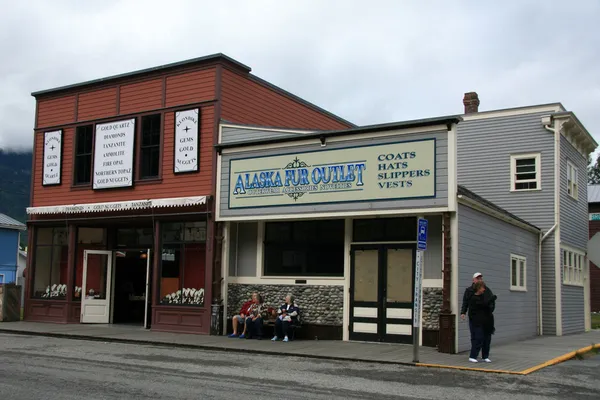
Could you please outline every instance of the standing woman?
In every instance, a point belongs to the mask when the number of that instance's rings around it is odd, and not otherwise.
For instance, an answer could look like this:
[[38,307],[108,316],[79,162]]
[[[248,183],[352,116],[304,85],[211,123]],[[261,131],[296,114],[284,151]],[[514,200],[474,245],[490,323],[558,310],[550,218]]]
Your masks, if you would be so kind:
[[479,281],[474,284],[474,294],[469,301],[469,322],[471,325],[471,348],[469,362],[478,363],[477,358],[480,351],[481,351],[483,361],[488,363],[491,362],[489,356],[491,341],[491,337],[495,330],[493,312],[493,305],[496,299],[496,296],[486,292],[486,288],[483,281]]

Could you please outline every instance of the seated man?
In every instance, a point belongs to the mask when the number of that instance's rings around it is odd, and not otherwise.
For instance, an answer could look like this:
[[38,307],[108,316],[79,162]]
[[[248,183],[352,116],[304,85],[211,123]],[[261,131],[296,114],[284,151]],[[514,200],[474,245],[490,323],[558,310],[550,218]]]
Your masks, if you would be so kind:
[[285,303],[279,308],[278,312],[279,316],[277,318],[275,322],[275,335],[272,339],[272,341],[277,341],[279,337],[284,337],[283,342],[289,342],[288,334],[290,326],[294,326],[298,322],[299,310],[298,306],[294,302],[294,298],[292,294],[288,294],[285,299]]
[[241,338],[245,337],[247,327],[245,323],[247,317],[250,313],[250,310],[253,304],[257,303],[260,295],[256,292],[254,292],[251,299],[243,304],[238,315],[232,317],[233,333],[228,336],[231,338],[238,337],[238,328],[240,324],[244,326],[243,332]]

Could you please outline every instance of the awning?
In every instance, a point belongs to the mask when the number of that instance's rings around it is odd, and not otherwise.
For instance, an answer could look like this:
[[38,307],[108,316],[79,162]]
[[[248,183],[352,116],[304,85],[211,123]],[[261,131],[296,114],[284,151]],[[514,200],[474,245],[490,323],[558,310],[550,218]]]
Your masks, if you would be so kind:
[[26,210],[27,214],[33,215],[42,214],[67,214],[80,213],[103,212],[125,211],[127,210],[172,207],[182,207],[206,204],[207,196],[196,196],[194,197],[185,197],[173,198],[153,199],[126,201],[64,205],[37,207],[28,207]]

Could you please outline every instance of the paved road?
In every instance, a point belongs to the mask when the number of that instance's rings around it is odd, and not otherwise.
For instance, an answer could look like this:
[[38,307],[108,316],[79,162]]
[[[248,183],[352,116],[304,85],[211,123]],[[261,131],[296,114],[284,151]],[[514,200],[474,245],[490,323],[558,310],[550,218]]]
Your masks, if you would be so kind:
[[86,399],[235,399],[241,398],[260,399],[382,399],[511,399],[597,399],[600,392],[600,357],[581,361],[573,361],[524,377],[471,372],[304,359],[300,358],[247,355],[231,352],[216,352],[26,336],[0,334],[0,399]]

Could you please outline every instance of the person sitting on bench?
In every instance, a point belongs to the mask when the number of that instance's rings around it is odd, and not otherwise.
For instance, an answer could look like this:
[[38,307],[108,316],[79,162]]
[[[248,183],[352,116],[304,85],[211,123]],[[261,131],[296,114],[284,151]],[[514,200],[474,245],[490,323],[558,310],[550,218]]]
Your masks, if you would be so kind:
[[258,293],[256,299],[257,301],[251,304],[246,315],[245,324],[245,333],[239,337],[249,339],[255,338],[262,341],[262,334],[263,322],[268,316],[270,308],[265,304],[261,295]]
[[278,316],[275,322],[275,335],[272,339],[272,341],[277,341],[279,337],[283,337],[283,342],[288,342],[289,340],[288,334],[290,327],[295,325],[298,320],[299,310],[298,306],[294,302],[294,298],[292,294],[288,294],[285,299],[285,303],[279,308],[278,312]]
[[247,327],[245,323],[246,318],[249,314],[252,305],[258,303],[260,295],[255,291],[252,295],[251,299],[243,304],[238,315],[233,316],[232,321],[233,329],[233,333],[228,336],[232,338],[238,337],[238,326],[243,324],[244,328],[240,338],[244,338],[247,330]]

